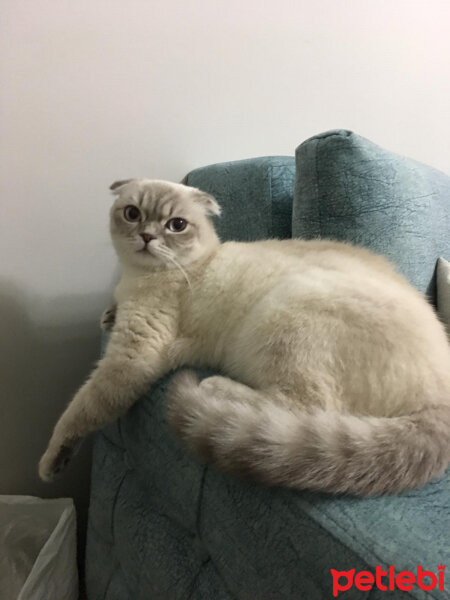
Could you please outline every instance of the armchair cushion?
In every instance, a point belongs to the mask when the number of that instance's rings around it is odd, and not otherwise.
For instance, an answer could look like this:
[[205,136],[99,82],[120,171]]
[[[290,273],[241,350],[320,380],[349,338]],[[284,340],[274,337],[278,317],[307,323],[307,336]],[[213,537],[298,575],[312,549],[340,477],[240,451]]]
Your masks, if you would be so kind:
[[221,240],[247,241],[271,238],[291,238],[292,203],[295,175],[295,157],[280,156],[258,158],[215,164],[193,170],[184,178],[184,183],[201,189],[214,195],[222,208],[224,214],[215,224]]
[[315,136],[302,143],[296,150],[297,170],[293,212],[293,236],[308,239],[320,237],[352,242],[369,248],[388,257],[417,289],[427,294],[434,304],[436,299],[435,268],[438,256],[450,256],[450,177],[432,168],[388,151],[350,131],[334,130]]

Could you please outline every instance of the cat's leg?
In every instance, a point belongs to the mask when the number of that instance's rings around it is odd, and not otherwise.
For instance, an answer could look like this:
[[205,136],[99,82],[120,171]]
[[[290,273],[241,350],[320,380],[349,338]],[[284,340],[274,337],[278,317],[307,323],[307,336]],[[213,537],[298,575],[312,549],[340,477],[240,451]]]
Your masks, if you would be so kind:
[[269,390],[256,390],[226,377],[214,376],[200,380],[193,371],[185,370],[175,376],[168,392],[167,403],[168,420],[179,436],[197,456],[203,460],[216,462],[220,456],[227,457],[229,453],[236,459],[234,448],[241,449],[241,442],[244,446],[249,433],[257,431],[264,419],[259,417],[269,412],[275,420],[284,417],[286,410],[296,409],[294,402],[275,387]]
[[105,332],[111,331],[115,323],[116,317],[117,305],[113,304],[104,311],[101,317],[100,322],[100,328]]
[[[229,378],[222,376],[214,375],[201,380],[198,384],[202,392],[205,397],[213,397],[219,401],[240,401],[244,402],[257,403],[263,399],[267,398],[266,394]],[[175,381],[174,385],[178,385]]]
[[151,375],[138,361],[103,359],[86,383],[79,390],[55,426],[52,436],[47,449],[40,462],[39,473],[43,480],[49,481],[66,466],[79,443],[82,438],[92,431],[99,429],[125,412],[134,402],[151,380]]
[[225,401],[241,402],[255,404],[269,401],[273,404],[289,406],[294,404],[292,400],[284,394],[275,386],[265,390],[257,390],[227,377],[215,375],[207,377],[201,380],[194,371],[187,369],[176,374],[173,379],[169,391],[169,403],[176,402],[177,399],[182,401],[180,397],[187,388],[196,390],[198,388],[203,398],[210,398],[214,397],[218,402]]
[[39,474],[43,480],[50,480],[66,466],[81,439],[91,432],[101,428],[123,414],[149,386],[171,368],[167,356],[167,348],[172,340],[170,327],[164,328],[162,319],[154,319],[158,324],[158,330],[152,330],[145,319],[138,323],[121,323],[114,329],[104,357],[83,386],[77,392],[55,427],[47,449],[39,464]]
[[175,369],[187,364],[191,361],[196,352],[196,341],[190,338],[181,337],[174,340],[168,350],[168,356],[172,369]]

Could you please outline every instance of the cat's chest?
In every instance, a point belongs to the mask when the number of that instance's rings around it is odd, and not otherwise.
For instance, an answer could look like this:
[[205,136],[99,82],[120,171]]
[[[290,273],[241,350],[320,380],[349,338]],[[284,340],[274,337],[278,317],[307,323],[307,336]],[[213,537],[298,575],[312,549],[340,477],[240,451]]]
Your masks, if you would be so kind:
[[264,269],[264,273],[258,272],[255,263],[237,255],[232,255],[213,262],[200,279],[194,282],[182,305],[180,323],[181,329],[186,337],[196,337],[202,340],[211,339],[218,343],[232,331],[239,327],[251,308],[274,284],[276,277],[271,269]]
[[151,277],[139,279],[124,278],[120,281],[115,290],[114,295],[115,300],[121,312],[131,314],[138,311],[140,314],[155,315],[162,313],[167,315],[170,313],[175,319],[178,308],[178,287],[174,282],[161,280],[162,278]]
[[155,304],[158,296],[142,285],[137,285],[132,282],[125,281],[119,283],[114,292],[114,297],[116,302],[119,307],[126,306],[124,305],[145,308]]

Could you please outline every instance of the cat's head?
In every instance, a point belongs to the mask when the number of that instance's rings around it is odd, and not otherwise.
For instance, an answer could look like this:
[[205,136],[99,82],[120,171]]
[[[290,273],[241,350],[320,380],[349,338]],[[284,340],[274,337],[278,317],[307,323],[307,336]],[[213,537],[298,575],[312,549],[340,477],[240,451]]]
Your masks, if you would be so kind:
[[219,243],[210,216],[220,214],[220,208],[213,197],[195,188],[160,180],[133,179],[113,183],[110,187],[116,198],[110,212],[110,227],[112,239],[117,253],[124,266],[133,266],[150,270],[174,268],[176,264],[187,265],[211,253]]

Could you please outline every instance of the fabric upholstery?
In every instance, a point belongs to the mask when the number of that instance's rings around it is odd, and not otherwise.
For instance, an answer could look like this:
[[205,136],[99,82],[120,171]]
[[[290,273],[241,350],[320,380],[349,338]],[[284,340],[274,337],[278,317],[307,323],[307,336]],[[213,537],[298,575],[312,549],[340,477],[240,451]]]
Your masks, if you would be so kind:
[[214,195],[222,208],[222,216],[216,220],[215,224],[221,240],[248,241],[271,238],[291,238],[292,202],[295,174],[295,161],[293,157],[263,157],[259,158],[216,164],[191,171],[183,180],[186,184],[203,190]]
[[[166,422],[164,400],[169,377],[163,380],[124,417],[96,436],[90,510],[87,555],[87,584],[89,600],[180,600],[319,600],[332,598],[330,568],[373,572],[377,565],[416,572],[418,564],[436,573],[438,564],[448,559],[450,522],[450,474],[420,490],[394,497],[362,499],[292,491],[253,485],[234,480],[197,462],[175,438]],[[369,599],[446,598],[437,590],[426,595],[416,585],[411,592],[372,590]],[[369,597],[355,588],[341,595],[345,599]]]
[[336,130],[317,135],[302,143],[296,150],[297,169],[293,213],[293,236],[308,239],[320,237],[352,242],[369,248],[390,258],[415,287],[426,294],[435,302],[435,269],[438,256],[450,256],[450,177],[427,166],[390,152],[350,131]]

